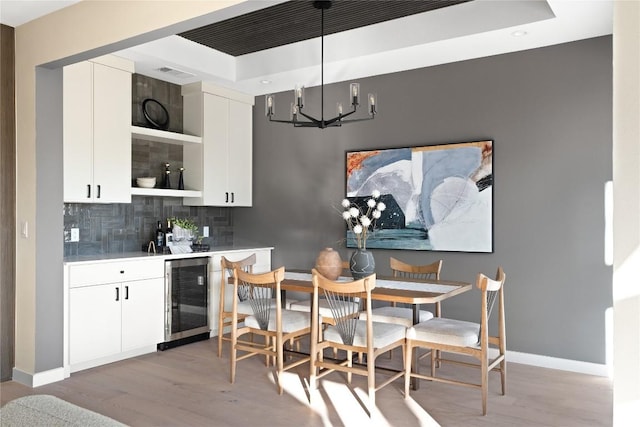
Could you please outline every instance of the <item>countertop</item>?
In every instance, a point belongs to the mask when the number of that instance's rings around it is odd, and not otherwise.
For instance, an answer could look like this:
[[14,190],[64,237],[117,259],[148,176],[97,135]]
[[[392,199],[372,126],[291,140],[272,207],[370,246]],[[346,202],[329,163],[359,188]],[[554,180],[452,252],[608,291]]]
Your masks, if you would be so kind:
[[116,260],[129,260],[147,258],[161,259],[165,260],[186,258],[209,257],[221,253],[229,253],[238,251],[257,250],[273,250],[273,247],[247,244],[238,245],[220,246],[212,248],[206,252],[198,252],[175,254],[149,254],[143,251],[137,252],[117,253],[86,255],[65,257],[63,261],[65,265],[71,264],[94,263],[103,261],[104,262]]

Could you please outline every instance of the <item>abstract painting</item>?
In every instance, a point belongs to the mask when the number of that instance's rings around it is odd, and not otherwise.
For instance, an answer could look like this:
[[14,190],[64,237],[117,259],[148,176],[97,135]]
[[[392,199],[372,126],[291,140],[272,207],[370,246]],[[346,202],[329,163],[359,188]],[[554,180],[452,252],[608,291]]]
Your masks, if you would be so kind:
[[[387,206],[367,239],[367,249],[397,249],[493,253],[492,203],[493,187],[492,151],[493,141],[478,141],[437,145],[364,151],[347,151],[346,156],[346,197],[359,206],[363,206],[375,189],[381,192],[381,201]],[[347,247],[357,247],[353,233],[347,230]]]

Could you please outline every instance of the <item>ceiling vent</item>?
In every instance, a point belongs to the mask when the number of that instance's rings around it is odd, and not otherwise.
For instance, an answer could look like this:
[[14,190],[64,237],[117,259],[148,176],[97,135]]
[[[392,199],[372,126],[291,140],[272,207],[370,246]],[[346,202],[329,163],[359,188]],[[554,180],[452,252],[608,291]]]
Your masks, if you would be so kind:
[[188,78],[195,77],[195,74],[194,74],[173,68],[165,66],[158,68],[155,70],[178,78]]

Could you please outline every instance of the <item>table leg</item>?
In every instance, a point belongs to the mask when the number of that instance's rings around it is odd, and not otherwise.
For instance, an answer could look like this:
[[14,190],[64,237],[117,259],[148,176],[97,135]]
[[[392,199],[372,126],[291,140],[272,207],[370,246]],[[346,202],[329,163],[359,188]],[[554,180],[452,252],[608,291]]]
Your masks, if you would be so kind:
[[[436,302],[435,305],[435,317],[441,317],[442,313],[441,312],[441,302]],[[440,350],[431,350],[436,352],[436,360],[437,360],[436,364],[436,368],[440,368],[440,360],[439,362],[440,356]]]
[[[410,361],[414,373],[419,373],[419,367],[418,365],[419,361],[417,348],[412,353],[412,361]],[[420,323],[420,304],[413,304],[413,325]],[[412,390],[419,390],[419,378],[411,378],[411,386]]]

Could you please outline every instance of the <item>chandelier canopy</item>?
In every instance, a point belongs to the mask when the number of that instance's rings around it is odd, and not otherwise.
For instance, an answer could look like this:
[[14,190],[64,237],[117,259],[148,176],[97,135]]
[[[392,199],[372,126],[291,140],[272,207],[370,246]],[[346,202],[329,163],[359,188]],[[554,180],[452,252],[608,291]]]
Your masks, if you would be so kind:
[[313,2],[314,7],[321,10],[321,118],[317,119],[306,113],[303,110],[305,102],[304,86],[296,86],[294,90],[294,100],[291,104],[290,109],[290,120],[274,119],[275,102],[275,98],[273,94],[269,94],[265,96],[265,113],[270,122],[285,123],[293,124],[296,127],[313,127],[323,129],[329,127],[338,127],[345,123],[350,123],[374,119],[377,112],[376,107],[377,100],[375,95],[370,93],[367,95],[368,109],[369,114],[367,117],[346,119],[357,111],[360,101],[361,96],[359,83],[351,83],[349,89],[349,98],[351,102],[352,110],[344,113],[342,103],[337,103],[337,115],[329,119],[324,119],[324,11],[331,7],[332,2],[325,0],[318,0]]

